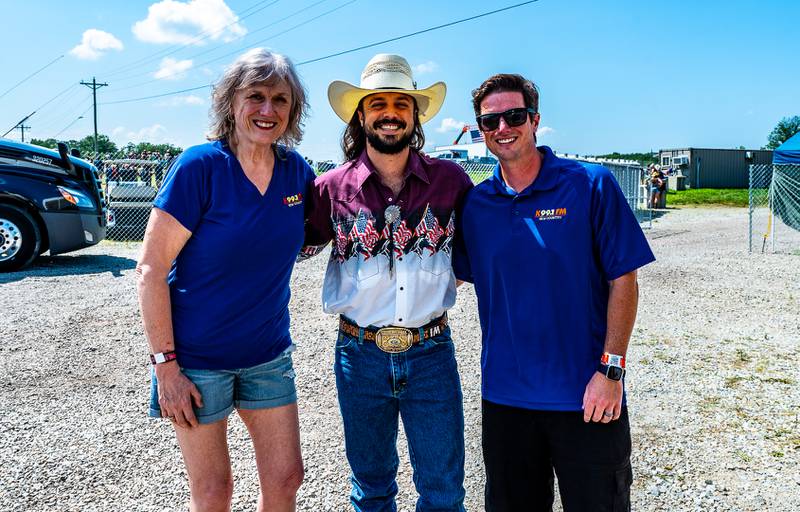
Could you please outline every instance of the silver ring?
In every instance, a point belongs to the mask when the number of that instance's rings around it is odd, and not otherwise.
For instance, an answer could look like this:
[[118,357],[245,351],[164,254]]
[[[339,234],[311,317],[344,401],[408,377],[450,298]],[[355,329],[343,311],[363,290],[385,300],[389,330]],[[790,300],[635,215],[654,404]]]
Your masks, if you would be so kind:
[[603,414],[604,417],[613,417],[613,414],[606,411],[604,411]]

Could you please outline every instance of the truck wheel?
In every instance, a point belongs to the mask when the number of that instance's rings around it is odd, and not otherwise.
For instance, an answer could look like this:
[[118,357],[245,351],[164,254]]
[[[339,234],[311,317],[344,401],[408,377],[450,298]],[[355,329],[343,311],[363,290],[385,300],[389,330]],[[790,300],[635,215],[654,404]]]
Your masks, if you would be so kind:
[[41,245],[41,235],[35,220],[25,211],[13,206],[0,204],[0,272],[5,272],[19,270],[32,262],[34,258],[38,256]]

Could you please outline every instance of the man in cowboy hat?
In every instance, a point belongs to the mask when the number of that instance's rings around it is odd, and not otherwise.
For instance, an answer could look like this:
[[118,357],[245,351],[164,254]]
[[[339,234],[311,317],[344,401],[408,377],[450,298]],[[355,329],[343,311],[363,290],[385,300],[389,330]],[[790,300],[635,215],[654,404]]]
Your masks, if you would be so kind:
[[329,85],[328,98],[336,114],[347,124],[342,143],[347,162],[317,178],[311,200],[312,208],[306,231],[307,256],[319,252],[329,241],[334,241],[323,288],[323,310],[341,316],[335,352],[335,375],[345,434],[346,452],[352,471],[351,503],[358,512],[395,510],[398,418],[402,416],[418,495],[417,511],[463,511],[464,452],[462,394],[446,312],[455,303],[456,283],[451,264],[451,250],[455,226],[455,211],[472,184],[464,171],[455,163],[429,158],[419,153],[425,141],[421,125],[440,111],[447,87],[441,81],[425,89],[417,89],[407,60],[397,55],[380,54],[372,58],[362,72],[360,88],[338,80]]

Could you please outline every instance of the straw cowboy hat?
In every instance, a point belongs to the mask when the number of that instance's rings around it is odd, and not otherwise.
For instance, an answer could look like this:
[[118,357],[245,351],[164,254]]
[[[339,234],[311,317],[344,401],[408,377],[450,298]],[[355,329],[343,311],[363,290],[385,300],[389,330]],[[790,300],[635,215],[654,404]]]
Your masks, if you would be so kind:
[[386,54],[378,54],[368,62],[361,75],[360,88],[343,81],[333,81],[328,88],[328,99],[334,111],[345,123],[349,123],[361,100],[368,95],[383,92],[398,92],[414,97],[419,111],[419,118],[421,123],[425,123],[438,113],[443,103],[446,92],[446,85],[442,82],[438,82],[425,89],[417,89],[416,83],[413,79],[411,68],[405,58],[398,55]]

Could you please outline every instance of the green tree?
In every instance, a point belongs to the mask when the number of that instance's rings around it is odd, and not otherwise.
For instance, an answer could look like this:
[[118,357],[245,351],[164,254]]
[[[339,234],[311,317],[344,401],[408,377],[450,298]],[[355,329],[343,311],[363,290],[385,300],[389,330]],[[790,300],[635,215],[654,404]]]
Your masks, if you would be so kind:
[[774,149],[781,145],[781,144],[800,131],[800,116],[796,116],[782,118],[768,136],[768,143],[765,147],[765,149]]
[[[80,151],[82,155],[87,156],[94,155],[94,135],[88,135],[73,145],[70,141],[70,147],[77,147]],[[115,143],[106,135],[102,134],[98,134],[97,143],[97,149],[98,153],[116,153],[118,149]]]
[[161,144],[155,144],[147,142],[142,142],[133,146],[132,150],[137,153],[152,152],[165,153],[169,153],[174,156],[182,152],[182,148],[167,143]]
[[650,153],[624,153],[615,152],[607,154],[595,156],[601,158],[616,159],[633,160],[638,162],[644,166],[648,165],[651,163],[658,163],[657,161],[658,155]]
[[53,138],[43,139],[39,139],[33,138],[30,142],[31,144],[47,148],[53,149],[57,149],[57,140]]

